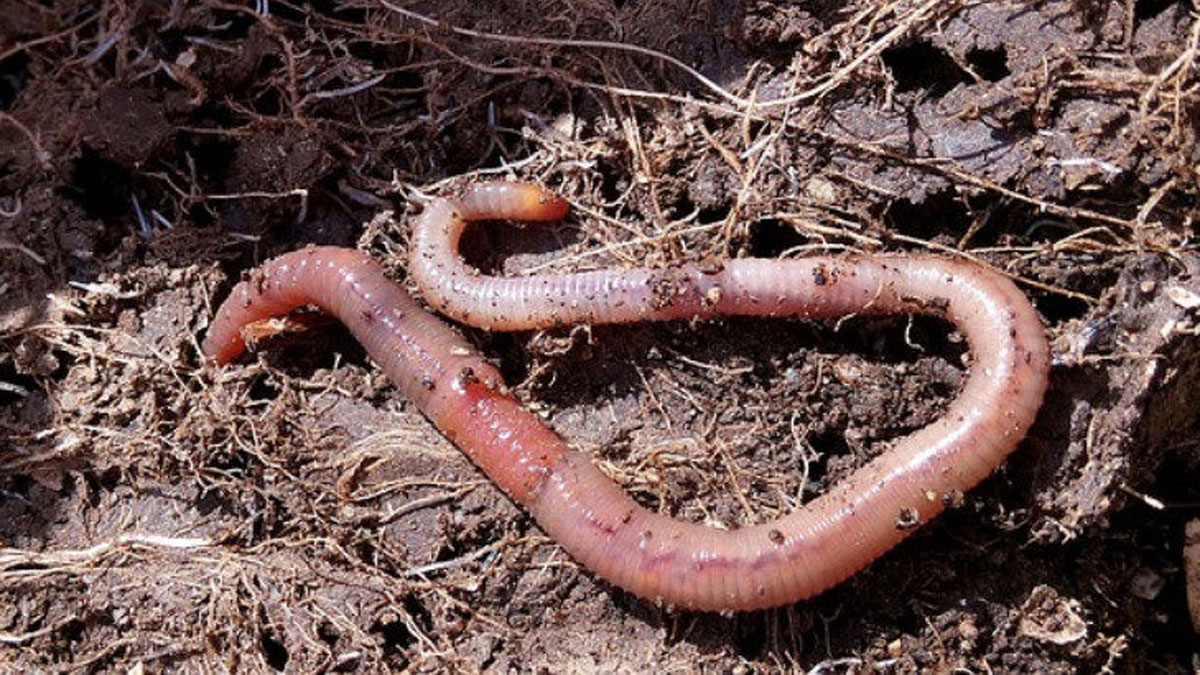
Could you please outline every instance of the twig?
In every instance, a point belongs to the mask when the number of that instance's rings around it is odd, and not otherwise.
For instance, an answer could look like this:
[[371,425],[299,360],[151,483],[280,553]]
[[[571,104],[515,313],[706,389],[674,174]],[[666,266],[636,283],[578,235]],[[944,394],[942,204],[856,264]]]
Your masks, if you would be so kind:
[[35,152],[35,157],[42,168],[50,168],[51,155],[45,150],[33,132],[16,118],[4,112],[0,112],[0,122],[7,122],[19,130],[25,136],[32,146]]
[[388,524],[405,515],[424,508],[454,501],[474,490],[478,483],[473,483],[465,486],[455,491],[432,495],[412,500],[394,509],[390,510],[381,516],[375,526],[380,526]]
[[431,572],[460,567],[501,548],[508,544],[507,539],[502,539],[457,558],[433,563],[408,569],[401,574],[405,577],[422,577]]
[[4,239],[0,239],[0,250],[15,250],[25,255],[39,265],[45,265],[46,261],[43,257],[27,247],[21,244]]
[[36,552],[21,549],[7,548],[0,549],[0,570],[5,575],[14,576],[21,575],[39,567],[50,567],[93,562],[110,552],[130,548],[150,548],[191,549],[211,546],[213,542],[206,538],[184,538],[158,535],[124,534],[85,549],[67,549]]
[[24,42],[16,44],[0,54],[0,62],[4,61],[10,57],[18,53],[40,45],[56,41],[73,33],[97,20],[101,16],[101,12],[95,12],[78,23],[63,30],[52,34],[43,36]]
[[0,632],[0,643],[11,645],[18,645],[51,633],[59,627],[53,625],[44,627],[38,630],[20,634],[15,634]]

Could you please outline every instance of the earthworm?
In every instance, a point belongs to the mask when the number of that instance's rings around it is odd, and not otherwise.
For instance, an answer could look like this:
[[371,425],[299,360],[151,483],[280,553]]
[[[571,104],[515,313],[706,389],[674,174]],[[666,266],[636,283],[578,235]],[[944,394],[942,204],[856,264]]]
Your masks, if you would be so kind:
[[239,332],[246,324],[314,304],[342,320],[407,397],[580,563],[611,583],[642,597],[685,608],[716,611],[752,610],[790,603],[820,593],[869,564],[990,474],[1019,443],[1035,418],[1047,384],[1050,354],[1041,320],[1024,295],[1007,278],[980,265],[931,256],[859,255],[789,259],[734,259],[717,268],[689,265],[512,278],[489,277],[467,267],[457,254],[458,239],[467,221],[494,219],[552,221],[566,214],[566,202],[550,193],[524,184],[494,183],[470,187],[459,198],[434,200],[415,224],[409,272],[431,306],[463,322],[493,329],[518,330],[558,324],[706,318],[727,315],[827,318],[873,314],[930,314],[948,319],[967,337],[974,361],[963,389],[940,419],[899,441],[821,496],[772,522],[724,532],[648,511],[508,393],[498,371],[449,326],[426,311],[362,252],[333,248],[307,248],[269,261],[236,286],[217,314],[203,346],[204,354],[223,363],[245,349]]

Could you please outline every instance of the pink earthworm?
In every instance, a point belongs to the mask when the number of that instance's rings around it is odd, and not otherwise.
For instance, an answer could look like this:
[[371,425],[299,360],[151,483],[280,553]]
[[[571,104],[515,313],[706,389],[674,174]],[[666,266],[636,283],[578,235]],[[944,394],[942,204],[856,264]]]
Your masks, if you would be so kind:
[[236,286],[217,314],[202,349],[207,356],[223,363],[243,352],[242,327],[305,305],[316,305],[343,321],[401,390],[449,438],[580,563],[608,581],[639,596],[684,608],[714,611],[752,610],[790,603],[819,594],[869,564],[996,469],[1019,443],[1036,417],[1047,383],[1050,359],[1043,324],[1025,296],[1007,278],[980,265],[931,256],[855,255],[793,259],[735,259],[714,270],[693,266],[504,278],[487,276],[467,267],[457,254],[458,239],[467,221],[491,219],[553,221],[565,215],[567,203],[549,192],[525,184],[493,183],[468,188],[459,198],[433,200],[415,225],[409,272],[431,306],[461,321],[492,329],[517,330],[559,324],[707,318],[726,315],[826,318],[873,314],[928,314],[946,318],[965,334],[975,359],[964,387],[941,418],[900,441],[816,499],[770,523],[723,531],[649,512],[509,395],[497,370],[450,327],[426,311],[362,252],[333,248],[307,248],[269,261]]

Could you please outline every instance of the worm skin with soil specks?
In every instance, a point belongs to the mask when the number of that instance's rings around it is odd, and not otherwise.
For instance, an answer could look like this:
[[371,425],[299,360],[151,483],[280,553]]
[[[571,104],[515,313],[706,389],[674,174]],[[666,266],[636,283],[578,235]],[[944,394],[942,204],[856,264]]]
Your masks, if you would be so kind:
[[247,324],[313,304],[343,320],[406,396],[577,560],[603,578],[642,597],[698,610],[749,610],[786,604],[818,594],[863,568],[990,474],[1018,444],[1035,418],[1047,384],[1049,353],[1043,326],[1027,299],[1009,280],[981,266],[934,257],[896,255],[730,260],[717,270],[687,265],[658,270],[631,269],[513,278],[490,277],[466,266],[457,253],[458,238],[468,221],[490,219],[553,221],[565,215],[567,203],[549,192],[524,184],[492,183],[469,188],[461,197],[433,201],[415,225],[410,273],[431,306],[463,322],[498,330],[530,329],[559,324],[707,318],[728,315],[826,318],[873,314],[928,314],[947,318],[965,334],[975,359],[963,390],[940,419],[902,440],[815,500],[770,523],[725,531],[669,518],[638,506],[622,489],[507,393],[498,372],[454,330],[426,311],[362,252],[333,248],[307,248],[269,261],[237,286],[217,314],[202,349],[207,356],[224,363],[245,350],[240,331]]

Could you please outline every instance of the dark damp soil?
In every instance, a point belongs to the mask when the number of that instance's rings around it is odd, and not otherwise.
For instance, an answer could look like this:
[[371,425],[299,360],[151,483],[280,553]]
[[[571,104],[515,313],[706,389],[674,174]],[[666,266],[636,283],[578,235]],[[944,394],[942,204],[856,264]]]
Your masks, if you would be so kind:
[[[1183,525],[1200,511],[1197,412],[1200,408],[1200,264],[1195,243],[1200,170],[1197,8],[1190,2],[877,3],[756,0],[521,2],[47,2],[6,0],[0,21],[0,664],[12,671],[496,671],[1193,672],[1199,657],[1185,599]],[[202,366],[196,348],[212,312],[241,273],[266,257],[313,242],[367,249],[402,279],[408,223],[429,197],[493,176],[541,181],[576,205],[566,224],[543,228],[488,225],[469,231],[464,253],[482,268],[508,273],[859,250],[962,253],[1015,276],[1047,321],[1055,354],[1050,392],[1036,426],[1008,463],[955,508],[840,587],[793,607],[733,616],[682,613],[628,596],[578,567],[396,393],[342,329],[319,322],[228,368]],[[497,334],[466,330],[500,364],[519,397],[647,506],[723,528],[764,521],[821,492],[895,440],[937,418],[962,382],[965,352],[961,339],[939,321],[899,319],[819,323],[743,320]]]

